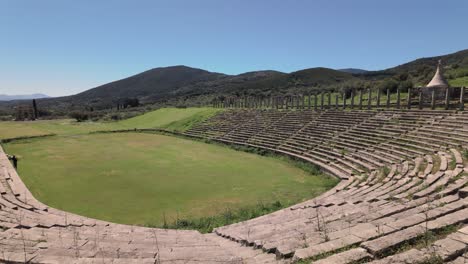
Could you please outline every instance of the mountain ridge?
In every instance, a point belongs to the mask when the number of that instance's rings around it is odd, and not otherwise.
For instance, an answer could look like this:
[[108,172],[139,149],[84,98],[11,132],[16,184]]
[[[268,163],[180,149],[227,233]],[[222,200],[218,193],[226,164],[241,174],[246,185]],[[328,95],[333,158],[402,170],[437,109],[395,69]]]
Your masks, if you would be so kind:
[[[194,105],[207,104],[214,98],[250,96],[269,96],[277,94],[293,94],[326,91],[342,91],[351,89],[370,88],[395,89],[400,86],[403,90],[409,87],[425,85],[433,75],[439,58],[443,60],[446,79],[454,80],[468,76],[468,49],[445,55],[417,59],[388,69],[377,71],[370,71],[354,68],[337,70],[321,67],[310,68],[288,73],[270,70],[254,71],[233,75],[208,71],[181,65],[153,68],[135,75],[101,85],[74,95],[37,100],[40,106],[54,112],[66,113],[75,110],[86,109],[103,110],[115,107],[118,102],[126,98],[137,98],[142,104],[179,105]],[[0,102],[0,111],[11,111],[12,107],[22,101]]]

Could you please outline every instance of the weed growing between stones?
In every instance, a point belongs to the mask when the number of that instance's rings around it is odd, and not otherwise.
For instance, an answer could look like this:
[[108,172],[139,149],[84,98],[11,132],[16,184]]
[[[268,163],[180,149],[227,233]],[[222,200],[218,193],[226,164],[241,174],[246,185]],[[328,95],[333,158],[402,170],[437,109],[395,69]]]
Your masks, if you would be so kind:
[[450,157],[450,160],[448,168],[450,170],[454,170],[456,167],[456,162],[455,157],[452,153],[449,157]]
[[20,227],[20,237],[22,244],[22,248],[24,256],[24,263],[26,263],[28,262],[27,255],[26,245],[26,241],[23,230],[22,223],[23,219],[23,215],[21,211],[20,213],[15,216],[18,224]]
[[156,253],[156,263],[161,263],[160,258],[160,251],[159,244],[157,236],[156,231],[157,230],[153,229],[150,231],[152,232],[154,247],[154,249]]
[[[430,259],[435,260],[439,258],[431,246],[431,244],[438,240],[442,239],[446,237],[450,234],[457,231],[462,226],[457,224],[458,225],[449,225],[437,230],[430,231],[428,230],[419,236],[413,239],[406,241],[402,243],[397,246],[393,247],[388,250],[377,255],[377,258],[380,259],[407,251],[411,249],[424,249],[431,253],[428,259]],[[441,262],[423,262],[427,260],[426,258],[419,264],[437,263]]]
[[420,261],[414,262],[417,264],[440,264],[444,263],[444,261],[440,256],[436,255],[431,255],[431,256],[424,259]]
[[325,242],[329,241],[330,240],[328,235],[329,231],[329,229],[327,225],[327,222],[325,218],[320,212],[319,207],[317,207],[316,210],[317,227],[316,230],[320,235]]
[[423,237],[424,237],[424,242],[426,247],[430,246],[429,245],[429,241],[430,241],[433,234],[432,233],[429,229],[428,227],[429,219],[429,213],[434,207],[431,200],[430,200],[428,196],[426,199],[424,211],[424,215],[425,219],[424,226],[425,229]]
[[207,233],[212,232],[214,228],[231,224],[247,220],[279,210],[293,204],[284,204],[279,201],[276,201],[272,203],[258,203],[254,206],[246,207],[236,210],[227,207],[224,212],[221,214],[213,216],[198,218],[185,218],[187,219],[178,218],[172,222],[166,222],[161,226],[148,223],[144,226],[171,229],[189,229],[187,230],[195,229],[203,233]]

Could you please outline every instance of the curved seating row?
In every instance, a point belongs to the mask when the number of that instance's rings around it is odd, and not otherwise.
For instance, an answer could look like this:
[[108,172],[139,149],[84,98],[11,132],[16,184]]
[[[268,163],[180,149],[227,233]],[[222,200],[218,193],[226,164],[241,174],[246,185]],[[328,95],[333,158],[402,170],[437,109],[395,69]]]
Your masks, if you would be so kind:
[[[446,262],[463,259],[467,248],[468,199],[466,195],[468,176],[464,153],[468,145],[468,113],[452,111],[398,111],[325,111],[319,112],[301,111],[278,113],[268,110],[234,110],[215,117],[186,132],[189,136],[207,138],[218,141],[262,148],[303,159],[319,165],[324,171],[343,179],[336,187],[318,197],[262,217],[216,229],[215,234],[249,246],[273,253],[282,259],[305,260],[320,263],[413,263],[436,256]],[[223,122],[234,123],[228,115],[233,114],[239,115],[243,111],[257,117],[245,119],[226,134],[219,134],[215,137],[207,137],[205,133]],[[264,121],[261,128],[246,130],[254,119]],[[420,240],[428,234],[434,234],[432,238],[424,248],[420,246]],[[274,114],[284,116],[278,121],[269,121],[261,117]],[[244,135],[235,141],[230,140],[237,135]],[[294,116],[293,120],[286,121],[289,116]],[[446,230],[453,230],[448,236]]]
[[211,235],[188,230],[170,230],[123,225],[86,218],[49,207],[36,200],[26,187],[0,148],[0,262],[13,263],[289,263],[303,260],[318,263],[412,263],[431,258],[442,262],[464,263],[468,246],[468,170],[466,152],[468,141],[468,113],[451,111],[390,110],[380,111],[307,111],[247,110],[238,109],[225,111],[193,127],[184,134],[188,136],[265,149],[302,159],[320,166],[324,171],[341,179],[337,186],[317,197],[276,212],[246,221],[218,228]]

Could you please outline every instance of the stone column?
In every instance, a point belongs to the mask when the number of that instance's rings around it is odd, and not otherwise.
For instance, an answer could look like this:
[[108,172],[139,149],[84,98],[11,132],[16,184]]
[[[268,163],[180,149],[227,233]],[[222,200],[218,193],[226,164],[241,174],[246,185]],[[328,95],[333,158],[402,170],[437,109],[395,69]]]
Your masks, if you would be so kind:
[[386,105],[386,108],[389,109],[390,107],[390,89],[387,89]]
[[285,103],[286,105],[285,104],[286,109],[289,109],[289,97],[286,97]]
[[311,95],[309,91],[308,98],[308,108],[310,111],[311,107]]
[[407,101],[407,109],[411,109],[411,88],[408,88]]
[[359,110],[362,110],[362,102],[363,98],[362,94],[362,90],[363,89],[359,90]]
[[321,96],[321,104],[320,107],[322,111],[324,108],[324,94],[322,91]]
[[368,90],[368,98],[367,109],[370,110],[371,108],[372,92],[370,87]]
[[418,97],[419,101],[419,109],[421,110],[423,107],[423,94],[421,89],[419,89],[419,99]]
[[399,109],[400,109],[400,90],[401,89],[397,88],[397,97],[396,108]]
[[435,93],[435,89],[433,89],[431,95],[431,109],[434,110],[435,108],[436,102]]
[[343,92],[343,104],[342,107],[344,111],[346,108],[346,92]]
[[460,89],[460,104],[459,109],[460,111],[464,111],[464,97],[465,87],[462,86]]
[[314,94],[314,110],[317,111],[317,102],[318,102],[317,98],[317,94]]
[[331,93],[329,92],[327,93],[328,99],[328,109],[331,109]]
[[338,110],[339,106],[338,99],[339,101],[339,97],[337,92],[335,95],[335,109]]
[[377,101],[376,108],[380,108],[380,103],[381,91],[379,87],[377,90]]
[[353,109],[354,107],[354,90],[351,90],[351,99],[350,108]]
[[445,110],[448,110],[449,109],[450,99],[449,89],[447,86],[445,94]]

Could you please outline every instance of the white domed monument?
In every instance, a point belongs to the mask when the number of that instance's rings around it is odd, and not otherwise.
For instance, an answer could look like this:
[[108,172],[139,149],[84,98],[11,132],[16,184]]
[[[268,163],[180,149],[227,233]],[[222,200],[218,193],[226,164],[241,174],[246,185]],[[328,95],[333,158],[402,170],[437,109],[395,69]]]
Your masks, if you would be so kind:
[[428,103],[430,102],[433,109],[436,104],[443,103],[440,101],[444,101],[445,106],[446,105],[447,97],[452,97],[453,91],[443,75],[443,70],[442,61],[439,59],[435,74],[431,80],[426,86],[421,88],[422,93],[424,102]]
[[449,85],[445,78],[444,79],[443,73],[442,63],[439,59],[435,75],[433,77],[429,83],[426,87],[431,88],[437,87],[438,88],[444,88],[444,89],[449,87]]

